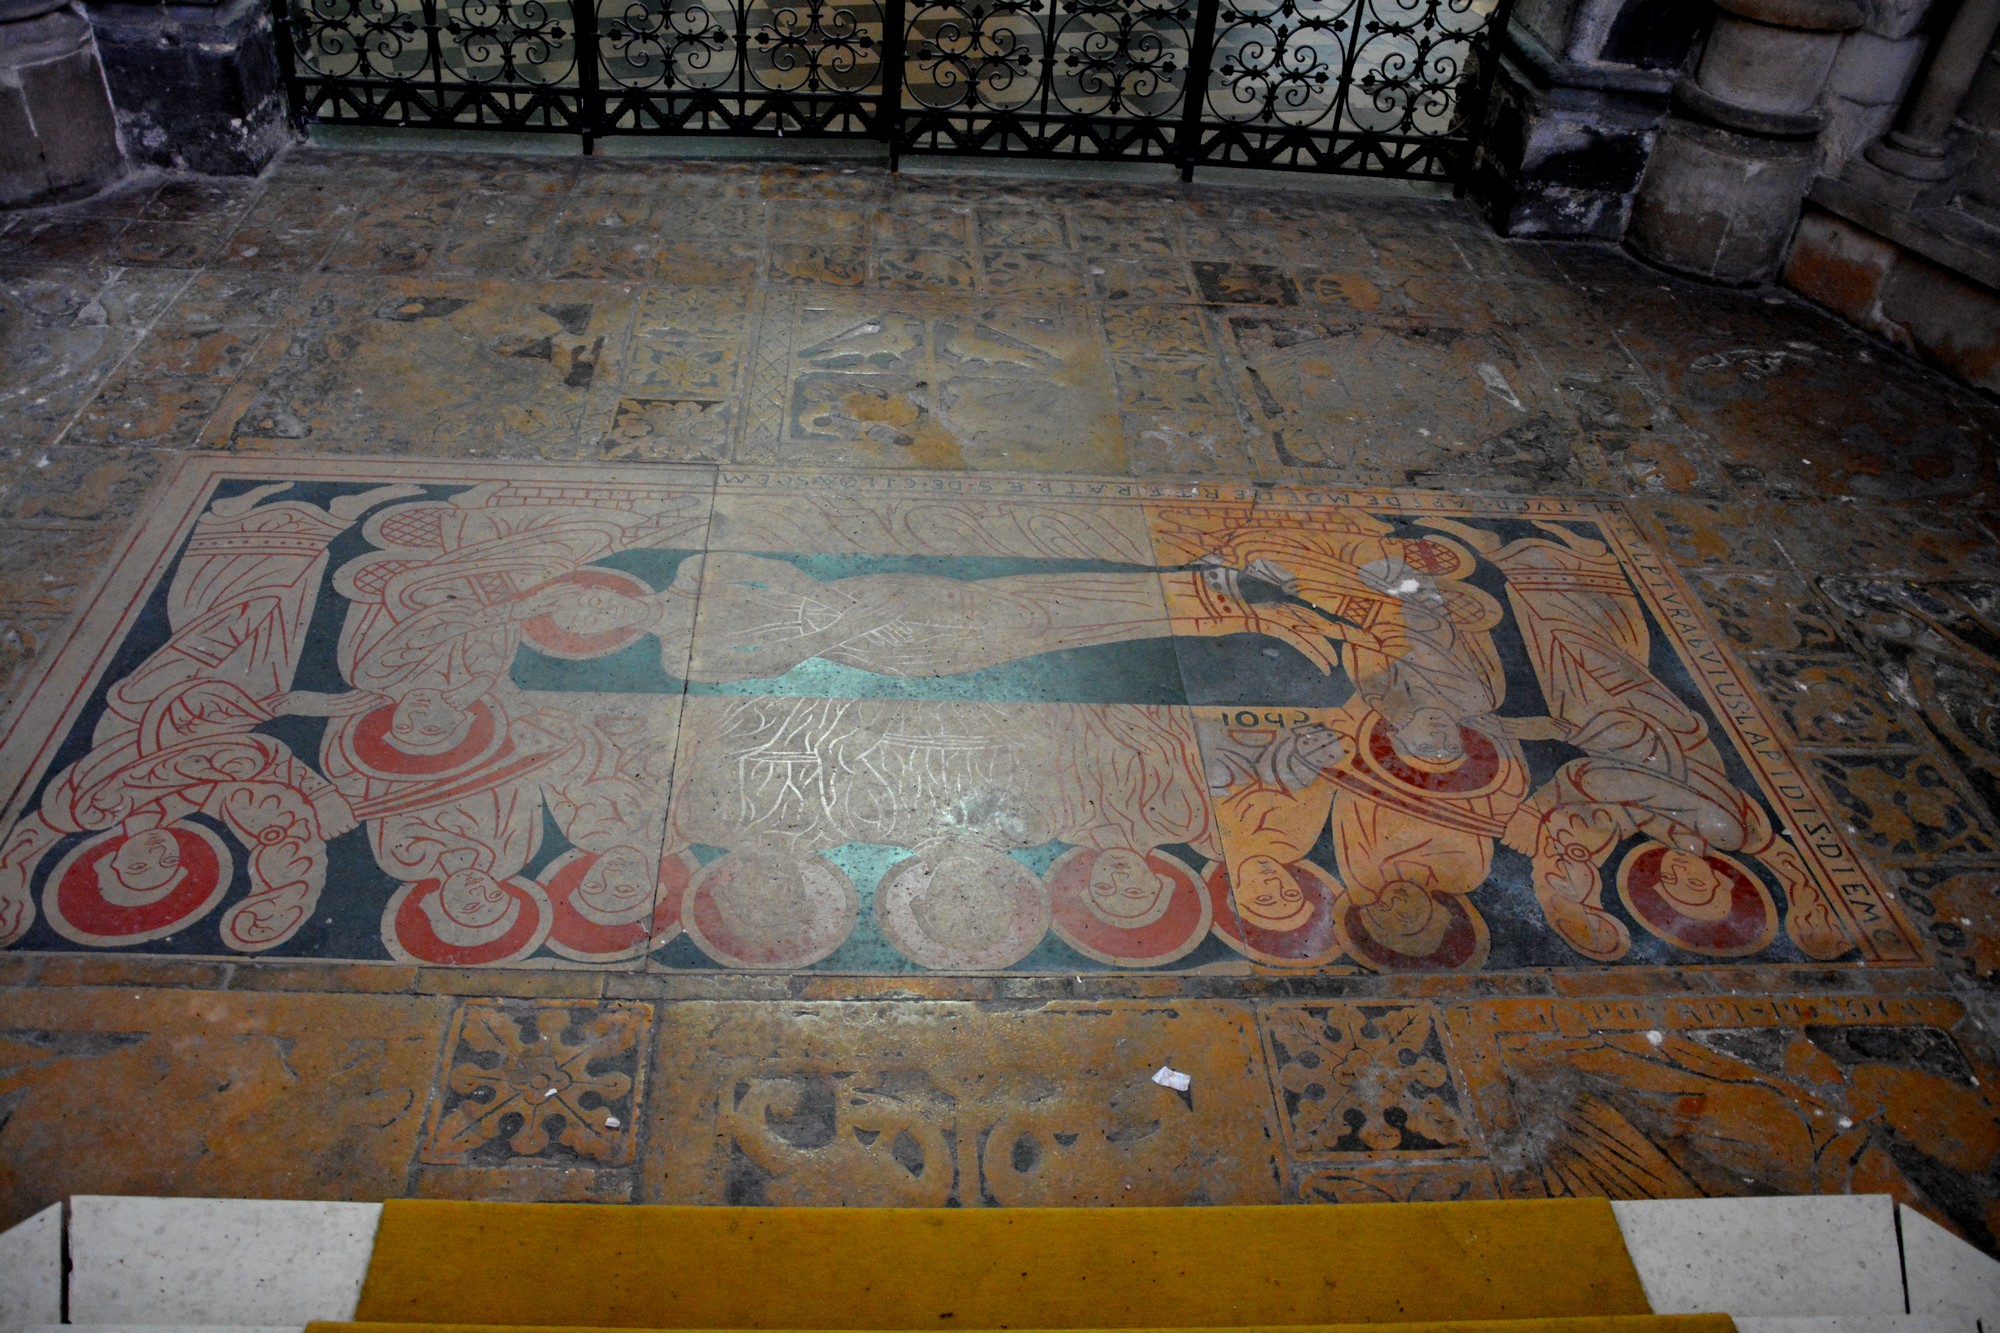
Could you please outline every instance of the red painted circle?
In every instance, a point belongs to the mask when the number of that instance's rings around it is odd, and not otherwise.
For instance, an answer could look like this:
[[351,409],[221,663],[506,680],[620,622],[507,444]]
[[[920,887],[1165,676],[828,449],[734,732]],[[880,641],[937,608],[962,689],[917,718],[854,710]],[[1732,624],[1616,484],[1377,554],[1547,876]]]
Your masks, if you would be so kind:
[[[542,613],[522,621],[522,633],[525,639],[545,655],[568,660],[588,660],[616,653],[643,637],[646,631],[636,627],[626,627],[595,634],[578,633],[561,628],[550,614]],[[603,589],[634,600],[650,598],[654,591],[640,579],[619,571],[600,568],[585,568],[566,573],[531,590],[523,596],[531,597],[552,588]]]
[[226,893],[233,874],[233,863],[221,841],[205,829],[183,824],[169,828],[180,853],[181,882],[158,900],[135,907],[112,903],[103,896],[98,880],[98,866],[129,840],[121,834],[103,834],[71,851],[52,873],[44,889],[44,905],[52,927],[68,939],[91,945],[118,945],[148,941],[170,935],[206,915]]
[[1724,856],[1710,855],[1703,859],[1730,884],[1730,911],[1723,917],[1708,922],[1685,915],[1659,888],[1659,870],[1668,849],[1660,844],[1639,849],[1620,866],[1617,881],[1620,895],[1631,914],[1652,933],[1684,949],[1709,956],[1740,956],[1761,951],[1774,939],[1778,923],[1775,905],[1769,894],[1748,872]]
[[350,732],[352,754],[360,767],[373,774],[390,777],[432,777],[467,769],[489,755],[501,738],[491,708],[483,701],[475,701],[468,710],[472,721],[464,739],[450,750],[432,754],[411,753],[397,747],[389,737],[394,705],[385,705],[355,719]]
[[656,894],[650,916],[611,927],[589,919],[576,909],[571,900],[599,856],[575,850],[559,858],[544,871],[541,882],[550,901],[553,918],[547,946],[554,952],[580,962],[613,962],[629,959],[663,946],[679,933],[680,904],[698,865],[688,852],[666,856],[659,864]]
[[1426,955],[1408,955],[1383,946],[1369,934],[1359,906],[1349,901],[1342,902],[1338,920],[1341,936],[1349,954],[1365,966],[1377,972],[1475,970],[1485,963],[1491,942],[1484,920],[1462,895],[1432,892],[1429,896],[1452,918],[1436,948]]
[[1310,862],[1300,861],[1286,867],[1311,904],[1311,914],[1303,924],[1289,931],[1272,931],[1240,921],[1234,906],[1226,866],[1212,862],[1204,881],[1212,906],[1213,930],[1232,948],[1255,960],[1285,967],[1316,966],[1333,960],[1343,951],[1333,917],[1340,890],[1331,876]]
[[1145,864],[1166,881],[1169,900],[1164,914],[1145,926],[1130,928],[1107,922],[1091,911],[1084,899],[1099,849],[1077,848],[1063,855],[1048,871],[1047,879],[1053,927],[1058,936],[1079,952],[1098,961],[1125,967],[1155,967],[1177,960],[1193,950],[1208,933],[1213,919],[1209,897],[1190,868],[1158,849],[1145,854]]
[[516,961],[531,955],[548,936],[552,915],[549,902],[538,884],[514,878],[498,881],[503,889],[521,905],[515,921],[501,937],[470,947],[450,944],[438,937],[421,905],[424,898],[440,891],[443,881],[433,878],[405,885],[394,894],[384,912],[384,942],[398,960],[452,966],[474,966]]
[[1374,767],[1398,783],[1416,790],[1434,793],[1459,794],[1482,791],[1492,785],[1500,769],[1500,753],[1490,738],[1471,728],[1459,727],[1459,738],[1466,757],[1452,768],[1434,770],[1414,766],[1395,751],[1386,720],[1378,716],[1371,727],[1367,739],[1369,759]]

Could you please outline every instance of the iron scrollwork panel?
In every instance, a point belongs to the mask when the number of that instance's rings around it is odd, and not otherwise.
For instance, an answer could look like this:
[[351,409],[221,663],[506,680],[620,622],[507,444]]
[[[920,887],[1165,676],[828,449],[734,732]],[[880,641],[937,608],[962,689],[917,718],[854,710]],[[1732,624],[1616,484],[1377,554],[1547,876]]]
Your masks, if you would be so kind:
[[286,24],[293,97],[302,117],[333,122],[559,130],[586,135],[712,133],[889,136],[901,149],[1136,158],[1404,176],[1452,176],[1465,162],[1486,72],[1482,67],[1508,0],[273,0]]
[[601,84],[606,104],[600,133],[693,132],[873,134],[879,125],[884,101],[884,7],[880,0],[608,0],[599,15]]
[[1174,155],[1174,135],[1189,80],[1195,20],[1194,0],[912,0],[905,31],[903,144],[908,147],[970,151],[1168,158]]
[[1467,119],[1477,99],[1480,53],[1490,41],[1500,0],[1221,0],[1204,103],[1198,160],[1408,176],[1447,176],[1468,139]]
[[295,0],[288,18],[295,76],[304,114],[327,121],[519,129],[578,128],[578,31],[569,0]]

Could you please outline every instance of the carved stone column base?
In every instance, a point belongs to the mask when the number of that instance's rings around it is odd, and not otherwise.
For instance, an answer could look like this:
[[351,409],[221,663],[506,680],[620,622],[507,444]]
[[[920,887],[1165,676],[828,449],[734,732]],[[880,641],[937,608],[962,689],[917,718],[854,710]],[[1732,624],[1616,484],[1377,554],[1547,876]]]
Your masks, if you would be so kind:
[[1868,160],[1887,171],[1914,181],[1943,181],[1955,176],[1962,164],[1948,153],[1904,146],[1896,142],[1899,136],[1893,132],[1884,139],[1870,146],[1864,153]]
[[1738,133],[1674,115],[1665,120],[1637,200],[1628,245],[1642,257],[1668,268],[1729,285],[1764,283],[1776,273],[1817,165],[1818,147],[1811,139],[1777,139]]
[[211,4],[139,4],[108,0],[89,0],[89,9],[128,150],[136,161],[166,168],[218,175],[255,175],[292,137],[266,0],[226,0]]
[[122,166],[114,116],[89,24],[69,6],[15,2],[0,10],[0,206],[15,206],[88,194],[116,177]]

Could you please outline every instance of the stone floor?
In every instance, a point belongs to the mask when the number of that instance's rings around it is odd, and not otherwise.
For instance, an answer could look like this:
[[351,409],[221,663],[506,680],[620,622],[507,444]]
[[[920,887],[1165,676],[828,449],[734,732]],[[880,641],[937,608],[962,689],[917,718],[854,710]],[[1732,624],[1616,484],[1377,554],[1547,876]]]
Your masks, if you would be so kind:
[[149,182],[71,209],[0,218],[0,613],[9,719],[0,751],[0,1224],[79,1192],[979,1205],[1888,1191],[1993,1249],[2000,1222],[2000,553],[1993,405],[1785,297],[1682,284],[1602,249],[1500,241],[1448,199],[784,166],[319,152],[295,151],[256,183]]

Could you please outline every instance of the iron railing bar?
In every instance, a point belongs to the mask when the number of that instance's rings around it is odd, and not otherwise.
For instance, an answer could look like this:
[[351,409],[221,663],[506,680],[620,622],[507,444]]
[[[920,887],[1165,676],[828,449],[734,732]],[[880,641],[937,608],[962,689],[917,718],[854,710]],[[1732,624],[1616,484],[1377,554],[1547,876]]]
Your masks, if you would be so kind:
[[602,54],[599,33],[596,0],[571,0],[577,50],[578,92],[577,127],[584,156],[594,155],[597,131],[602,115],[598,66]]
[[1201,125],[1214,58],[1215,31],[1221,0],[1197,0],[1196,26],[1191,44],[1180,124],[1176,133],[1173,150],[1180,163],[1182,182],[1191,182],[1200,150]]
[[[1330,143],[1336,142],[1345,125],[1350,122],[1348,101],[1354,82],[1354,67],[1362,41],[1362,32],[1365,19],[1373,0],[1354,0],[1346,48],[1342,54],[1333,107],[1333,121],[1328,131]],[[1348,133],[1354,134],[1357,142],[1363,142],[1366,132],[1357,127]],[[1336,49],[1340,48],[1336,33]]]
[[1483,42],[1476,37],[1470,44],[1472,55],[1479,63],[1477,83],[1471,105],[1463,110],[1460,122],[1464,136],[1458,167],[1454,173],[1453,192],[1455,198],[1463,198],[1475,164],[1480,138],[1490,106],[1491,91],[1515,0],[1498,0],[1495,10],[1489,17],[1483,33]]
[[904,70],[908,20],[906,0],[882,0],[883,9],[882,98],[881,120],[877,130],[888,145],[889,167],[892,173],[899,171],[902,139]]

